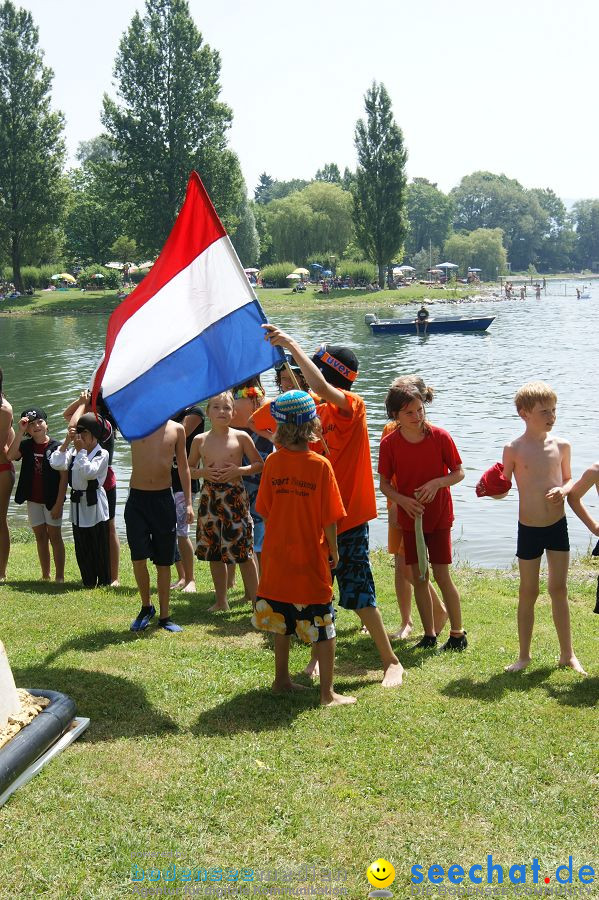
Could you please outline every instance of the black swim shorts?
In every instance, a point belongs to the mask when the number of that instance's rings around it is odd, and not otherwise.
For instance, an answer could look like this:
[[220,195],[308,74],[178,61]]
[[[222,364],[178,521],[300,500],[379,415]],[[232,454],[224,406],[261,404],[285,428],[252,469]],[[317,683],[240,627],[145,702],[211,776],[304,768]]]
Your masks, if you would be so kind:
[[567,523],[566,516],[550,526],[540,527],[528,526],[518,522],[518,535],[516,555],[519,559],[530,560],[540,558],[545,550],[551,550],[568,552],[570,548]]
[[138,561],[150,558],[156,566],[170,566],[175,562],[176,539],[176,515],[174,498],[170,488],[154,491],[135,489],[131,488],[125,507],[124,515],[126,527],[126,532],[132,560]]

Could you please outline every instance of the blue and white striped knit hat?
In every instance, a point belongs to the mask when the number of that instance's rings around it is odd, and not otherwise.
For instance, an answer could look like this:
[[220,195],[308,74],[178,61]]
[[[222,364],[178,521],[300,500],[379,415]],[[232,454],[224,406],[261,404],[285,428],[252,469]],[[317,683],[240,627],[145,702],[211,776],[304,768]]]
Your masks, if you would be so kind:
[[313,399],[308,393],[298,390],[292,390],[281,395],[271,402],[271,414],[276,421],[285,424],[291,424],[300,425],[309,422],[317,416],[316,407]]

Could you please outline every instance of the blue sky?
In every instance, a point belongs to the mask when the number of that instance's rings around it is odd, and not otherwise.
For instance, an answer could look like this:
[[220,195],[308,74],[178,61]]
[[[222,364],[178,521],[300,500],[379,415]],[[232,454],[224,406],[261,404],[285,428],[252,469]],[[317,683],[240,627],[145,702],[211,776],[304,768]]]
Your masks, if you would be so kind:
[[[552,187],[562,198],[599,197],[599,166],[595,163],[599,131],[596,109],[596,48],[599,32],[599,4],[594,0],[504,0],[500,3],[483,0],[377,0],[303,0],[302,4],[278,0],[230,0],[214,3],[190,0],[190,10],[205,40],[222,55],[222,95],[235,114],[229,142],[239,156],[250,193],[263,170],[277,178],[310,177],[327,161],[355,167],[353,135],[356,119],[362,115],[364,92],[373,79],[384,82],[391,96],[396,119],[403,131],[409,155],[408,175],[427,177],[447,191],[464,175],[481,168],[504,173],[528,187]],[[113,93],[112,67],[120,39],[136,9],[143,11],[144,0],[21,0],[38,25],[46,62],[55,72],[53,104],[65,113],[67,144],[72,158],[79,142],[99,134],[102,94]]]

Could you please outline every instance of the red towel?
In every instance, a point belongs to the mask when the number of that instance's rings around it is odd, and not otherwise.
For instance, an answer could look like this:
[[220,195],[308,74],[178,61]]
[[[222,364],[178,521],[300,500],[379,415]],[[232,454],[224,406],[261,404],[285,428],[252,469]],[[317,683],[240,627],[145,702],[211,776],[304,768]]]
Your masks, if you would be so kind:
[[490,496],[491,497],[499,497],[508,493],[512,486],[512,482],[506,479],[503,475],[503,464],[498,462],[483,474],[476,487],[476,493],[478,497]]

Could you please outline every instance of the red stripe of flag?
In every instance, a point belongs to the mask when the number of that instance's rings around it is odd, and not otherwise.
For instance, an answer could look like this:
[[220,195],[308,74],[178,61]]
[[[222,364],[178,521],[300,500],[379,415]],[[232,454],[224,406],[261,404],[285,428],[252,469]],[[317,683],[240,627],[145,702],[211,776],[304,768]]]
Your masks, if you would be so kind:
[[158,258],[150,271],[137,287],[112,313],[108,323],[104,358],[95,376],[92,395],[92,406],[94,410],[97,395],[113,348],[119,332],[127,320],[155,295],[171,280],[216,241],[227,234],[197,172],[192,171],[188,182],[185,200],[169,236]]

